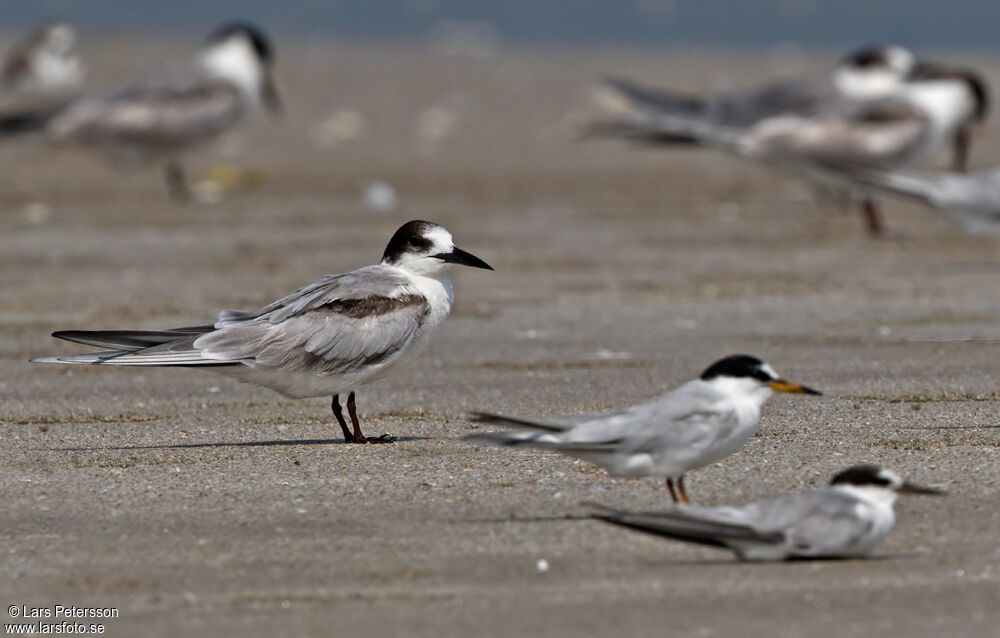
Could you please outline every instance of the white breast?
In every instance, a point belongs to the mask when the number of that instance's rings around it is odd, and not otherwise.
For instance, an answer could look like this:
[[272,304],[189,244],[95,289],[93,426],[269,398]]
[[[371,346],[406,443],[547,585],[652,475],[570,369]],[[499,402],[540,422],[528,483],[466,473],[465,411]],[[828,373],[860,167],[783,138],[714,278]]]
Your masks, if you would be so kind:
[[910,86],[906,90],[906,97],[926,113],[930,123],[929,133],[921,151],[914,156],[914,161],[923,161],[949,143],[959,129],[967,124],[974,115],[976,106],[974,98],[965,83],[952,80],[943,80],[934,82],[923,82]]

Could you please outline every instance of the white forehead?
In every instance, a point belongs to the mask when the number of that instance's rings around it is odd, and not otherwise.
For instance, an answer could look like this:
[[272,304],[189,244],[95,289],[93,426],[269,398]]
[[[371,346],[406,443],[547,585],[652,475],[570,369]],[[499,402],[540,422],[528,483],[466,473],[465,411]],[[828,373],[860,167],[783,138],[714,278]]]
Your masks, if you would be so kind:
[[452,235],[444,228],[440,226],[435,226],[422,233],[425,238],[429,240],[438,248],[450,248],[454,246]]
[[254,105],[258,102],[260,89],[263,79],[261,64],[249,39],[243,33],[235,33],[220,41],[209,44],[201,53],[201,66],[212,76],[222,78],[235,84]]
[[887,481],[894,486],[898,486],[903,484],[903,481],[901,477],[893,471],[886,468],[881,468],[878,473],[878,477]]
[[772,378],[776,379],[780,377],[779,376],[769,363],[763,362],[759,367],[760,370]]
[[207,45],[206,49],[210,51],[220,52],[225,55],[234,56],[242,56],[256,57],[253,48],[252,44],[248,37],[242,32],[233,32],[222,39],[212,42]]
[[885,51],[888,64],[889,67],[901,73],[907,73],[912,70],[916,63],[916,58],[912,52],[902,47],[896,46],[889,46]]
[[76,43],[76,35],[74,30],[67,25],[61,24],[57,24],[47,27],[45,34],[45,38],[49,45],[60,50],[68,50],[73,48]]

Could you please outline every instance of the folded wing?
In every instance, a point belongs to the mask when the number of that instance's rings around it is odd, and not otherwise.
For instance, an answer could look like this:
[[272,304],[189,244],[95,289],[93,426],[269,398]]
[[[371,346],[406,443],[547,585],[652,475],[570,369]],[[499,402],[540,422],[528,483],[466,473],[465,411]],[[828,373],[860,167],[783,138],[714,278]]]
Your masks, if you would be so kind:
[[224,311],[215,326],[201,326],[164,331],[70,331],[55,333],[56,337],[109,349],[103,352],[40,359],[36,361],[50,362],[153,366],[170,365],[188,366],[249,364],[276,368],[283,371],[328,374],[350,372],[385,361],[411,344],[430,309],[427,300],[404,279],[380,266],[372,266],[342,275],[328,276],[266,307],[252,311]]

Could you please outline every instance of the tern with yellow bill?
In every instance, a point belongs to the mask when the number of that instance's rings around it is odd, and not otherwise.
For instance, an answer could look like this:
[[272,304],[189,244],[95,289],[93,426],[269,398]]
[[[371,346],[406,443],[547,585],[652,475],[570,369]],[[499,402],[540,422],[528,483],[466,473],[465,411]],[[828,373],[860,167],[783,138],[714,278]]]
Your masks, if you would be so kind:
[[506,446],[527,446],[548,449],[594,463],[617,477],[664,477],[673,502],[690,503],[683,483],[686,472],[714,463],[737,451],[757,430],[762,406],[775,391],[780,392],[819,395],[819,391],[782,379],[767,362],[748,355],[732,355],[715,362],[700,376],[651,401],[619,411],[545,418],[517,418],[477,412],[473,417],[476,421],[530,427],[533,431],[470,435],[466,440]]
[[881,543],[893,528],[895,517],[893,506],[898,494],[945,495],[941,490],[908,482],[890,470],[874,464],[863,464],[850,467],[836,474],[828,487],[801,493],[786,494],[737,506],[675,508],[665,512],[633,512],[592,504],[598,511],[595,517],[617,525],[672,539],[731,550],[741,560],[750,561],[860,557],[868,554]]

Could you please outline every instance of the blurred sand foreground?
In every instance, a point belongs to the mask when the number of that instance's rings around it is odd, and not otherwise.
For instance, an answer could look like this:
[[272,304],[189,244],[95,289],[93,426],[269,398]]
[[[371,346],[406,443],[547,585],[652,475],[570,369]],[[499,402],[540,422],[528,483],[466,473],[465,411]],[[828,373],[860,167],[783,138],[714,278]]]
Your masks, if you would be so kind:
[[[216,169],[217,183],[241,186],[217,204],[184,207],[169,203],[157,172],[121,177],[84,156],[16,145],[0,146],[0,326],[1,600],[8,604],[116,607],[106,635],[605,636],[995,635],[1000,622],[1000,462],[998,421],[1000,360],[1000,240],[966,238],[930,211],[893,201],[888,207],[889,240],[868,240],[856,215],[818,209],[799,182],[714,154],[634,150],[615,143],[574,144],[568,136],[600,74],[610,72],[698,89],[720,82],[720,68],[741,85],[770,73],[821,68],[825,60],[676,52],[571,51],[498,54],[488,59],[445,57],[419,49],[279,41],[278,76],[290,114],[276,126],[259,117],[190,166],[197,176],[219,163],[251,170]],[[766,408],[760,432],[738,455],[688,477],[692,498],[710,505],[816,486],[855,461],[879,461],[917,481],[946,488],[949,498],[902,500],[895,530],[874,561],[738,565],[726,553],[692,548],[589,521],[558,520],[584,511],[582,499],[652,510],[668,499],[660,482],[614,480],[586,465],[535,451],[479,448],[462,443],[470,409],[526,414],[620,408],[690,378],[718,357],[735,351],[761,355],[788,377],[822,389],[826,397],[776,397]],[[220,308],[257,307],[319,277],[377,261],[392,230],[412,217],[438,221],[497,270],[455,272],[456,308],[427,351],[391,377],[358,393],[366,431],[406,437],[392,446],[346,447],[324,399],[294,401],[208,373],[28,365],[28,357],[76,350],[47,336],[59,328],[167,327],[211,320]],[[110,85],[184,53],[189,43],[86,42],[97,84]],[[974,154],[979,165],[1000,160],[994,141]]]

